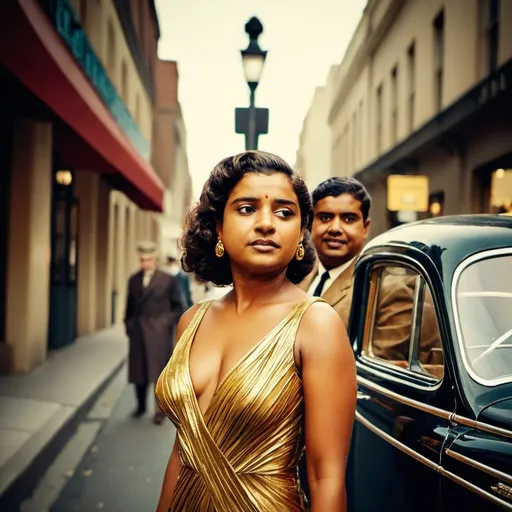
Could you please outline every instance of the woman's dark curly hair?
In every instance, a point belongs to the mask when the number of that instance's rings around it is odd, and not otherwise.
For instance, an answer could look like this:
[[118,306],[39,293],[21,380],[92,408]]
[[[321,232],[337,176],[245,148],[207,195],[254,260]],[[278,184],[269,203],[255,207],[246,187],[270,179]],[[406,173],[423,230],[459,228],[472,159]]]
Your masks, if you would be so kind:
[[297,284],[312,270],[315,260],[315,252],[311,243],[310,229],[313,216],[313,210],[311,196],[302,178],[282,159],[275,155],[260,151],[248,151],[222,160],[214,168],[204,186],[198,202],[190,211],[187,217],[184,234],[180,245],[183,251],[182,262],[183,269],[188,272],[193,272],[201,281],[209,281],[217,285],[228,285],[232,283],[232,277],[229,259],[227,253],[221,258],[215,257],[215,247],[217,243],[217,224],[222,222],[225,205],[232,190],[245,174],[251,172],[266,174],[282,173],[287,176],[297,196],[301,215],[301,227],[306,228],[303,240],[305,252],[304,258],[300,261],[294,258],[288,265],[286,276],[291,282]]

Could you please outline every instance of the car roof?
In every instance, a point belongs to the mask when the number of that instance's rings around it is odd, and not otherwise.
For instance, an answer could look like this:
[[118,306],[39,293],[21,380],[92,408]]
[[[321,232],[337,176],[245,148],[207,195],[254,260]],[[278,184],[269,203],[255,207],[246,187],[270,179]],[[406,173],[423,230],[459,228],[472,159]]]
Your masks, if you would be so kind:
[[460,215],[439,217],[401,225],[377,236],[368,242],[367,249],[383,246],[402,244],[411,245],[431,256],[431,247],[438,247],[449,253],[452,259],[459,260],[452,263],[457,264],[471,254],[486,250],[507,247],[512,247],[512,216],[490,215]]
[[[411,256],[415,258],[414,254],[420,251],[430,260],[437,269],[444,284],[443,292],[447,304],[451,304],[451,285],[456,270],[463,260],[474,254],[495,249],[509,248],[512,254],[512,216],[500,215],[459,215],[439,217],[402,225],[377,236],[368,242],[364,249],[363,254],[387,254],[392,253]],[[492,397],[502,398],[503,392],[508,397],[512,388],[512,383],[492,388],[484,388],[475,384],[470,385],[472,389],[479,389],[482,394],[483,403],[488,404]],[[473,397],[472,403],[477,399]]]

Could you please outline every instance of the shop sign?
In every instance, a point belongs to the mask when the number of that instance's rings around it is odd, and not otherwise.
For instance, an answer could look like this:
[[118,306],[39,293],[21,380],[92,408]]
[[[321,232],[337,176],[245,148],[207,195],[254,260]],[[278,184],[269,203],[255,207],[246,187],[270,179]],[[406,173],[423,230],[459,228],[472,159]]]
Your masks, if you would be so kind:
[[148,141],[143,137],[125,105],[115,89],[100,61],[97,57],[80,25],[79,20],[68,0],[44,0],[43,3],[56,29],[91,82],[116,121],[128,137],[141,156],[149,161],[150,154]]
[[411,175],[389,175],[387,181],[387,209],[390,211],[397,211],[424,212],[428,211],[429,205],[429,184],[427,176]]

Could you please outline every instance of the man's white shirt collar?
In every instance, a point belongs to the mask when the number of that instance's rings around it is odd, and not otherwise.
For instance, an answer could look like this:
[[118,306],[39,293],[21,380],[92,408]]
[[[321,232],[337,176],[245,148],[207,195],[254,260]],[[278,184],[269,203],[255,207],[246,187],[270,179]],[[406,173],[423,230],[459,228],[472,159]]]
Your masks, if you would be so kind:
[[[347,269],[348,269],[353,262],[356,258],[355,257],[350,260],[339,266],[329,270],[329,279],[327,279],[325,283],[322,292],[323,296],[327,290],[334,281]],[[320,281],[322,275],[326,270],[319,260],[318,269],[318,273],[308,289],[308,294],[313,294]]]

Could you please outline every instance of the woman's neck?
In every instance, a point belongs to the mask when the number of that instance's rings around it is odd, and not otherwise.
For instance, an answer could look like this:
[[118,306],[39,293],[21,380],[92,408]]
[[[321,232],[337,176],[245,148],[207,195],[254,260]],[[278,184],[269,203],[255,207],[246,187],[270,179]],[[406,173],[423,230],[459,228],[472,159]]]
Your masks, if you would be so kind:
[[264,276],[252,276],[242,275],[233,268],[233,291],[231,295],[237,313],[240,313],[254,305],[275,302],[277,297],[291,290],[294,287],[286,277],[284,271],[274,276],[262,277]]

